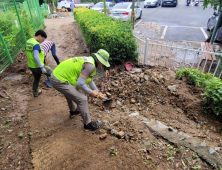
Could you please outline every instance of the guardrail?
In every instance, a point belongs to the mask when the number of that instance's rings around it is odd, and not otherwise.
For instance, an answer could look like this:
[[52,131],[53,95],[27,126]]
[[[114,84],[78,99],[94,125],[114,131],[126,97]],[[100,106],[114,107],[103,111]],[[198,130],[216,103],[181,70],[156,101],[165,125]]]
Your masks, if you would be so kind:
[[[204,72],[211,73],[215,76],[220,78],[222,74],[222,62],[221,64],[222,53],[219,52],[219,45],[213,45],[210,49],[206,51],[206,47],[204,46],[197,48],[192,47],[191,43],[184,42],[180,42],[164,40],[163,39],[159,40],[155,40],[147,38],[148,39],[142,39],[135,35],[134,35],[138,47],[139,57],[139,63],[147,65],[160,66],[166,67],[172,70],[175,70],[185,68],[194,68],[203,70]],[[205,59],[202,57],[205,56]]]

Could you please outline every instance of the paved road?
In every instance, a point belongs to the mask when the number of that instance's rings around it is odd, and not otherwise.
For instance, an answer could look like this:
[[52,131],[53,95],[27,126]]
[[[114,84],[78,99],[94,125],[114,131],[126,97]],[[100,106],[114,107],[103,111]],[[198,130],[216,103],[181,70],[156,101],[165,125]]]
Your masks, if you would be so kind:
[[[204,3],[200,2],[199,6],[186,6],[186,0],[179,0],[177,7],[161,7],[161,6],[154,8],[143,8],[143,2],[141,2],[141,7],[143,10],[142,22],[139,23],[136,27],[137,30],[142,32],[145,36],[156,39],[162,38],[170,40],[175,40],[196,41],[200,41],[198,42],[204,41],[209,33],[206,29],[207,22],[214,12],[212,8],[210,8],[203,10],[203,4]],[[155,23],[161,27],[158,32],[154,31],[148,27],[146,27],[143,25],[150,22]]]

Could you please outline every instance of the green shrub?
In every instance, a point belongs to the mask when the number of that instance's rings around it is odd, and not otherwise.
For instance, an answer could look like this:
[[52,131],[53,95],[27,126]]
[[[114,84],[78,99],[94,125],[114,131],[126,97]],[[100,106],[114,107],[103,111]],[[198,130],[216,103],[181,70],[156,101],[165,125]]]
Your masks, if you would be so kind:
[[136,60],[138,59],[138,55],[136,41],[133,37],[131,26],[129,22],[123,22],[119,20],[115,20],[112,18],[106,15],[93,10],[89,10],[85,8],[75,8],[74,11],[75,20],[76,20],[79,26],[87,44],[90,48],[90,52],[97,52],[100,48],[104,49],[108,51],[110,55],[110,62],[118,64],[124,62],[122,61]]
[[186,77],[189,84],[194,85],[198,87],[202,87],[204,90],[205,91],[203,100],[204,104],[204,110],[207,111],[211,110],[217,115],[218,115],[222,114],[222,82],[219,78],[213,77],[213,75],[209,73],[205,74],[204,74],[202,70],[199,70],[199,71],[196,69],[184,68],[186,69],[178,70],[176,73],[177,76],[182,77]]

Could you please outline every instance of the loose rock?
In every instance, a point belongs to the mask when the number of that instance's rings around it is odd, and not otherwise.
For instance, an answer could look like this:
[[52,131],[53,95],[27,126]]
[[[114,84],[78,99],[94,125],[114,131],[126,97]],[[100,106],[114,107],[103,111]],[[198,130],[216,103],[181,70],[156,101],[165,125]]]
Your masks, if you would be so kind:
[[106,138],[107,137],[107,133],[100,135],[99,137],[101,140]]

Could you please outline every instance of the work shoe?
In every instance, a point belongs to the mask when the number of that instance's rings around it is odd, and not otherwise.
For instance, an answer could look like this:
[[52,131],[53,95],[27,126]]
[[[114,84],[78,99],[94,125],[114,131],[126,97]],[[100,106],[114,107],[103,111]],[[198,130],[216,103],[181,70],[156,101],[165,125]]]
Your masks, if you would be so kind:
[[39,92],[34,94],[33,93],[34,97],[38,97],[41,93],[42,95],[42,91],[40,90],[37,91]]
[[80,112],[80,111],[76,109],[73,113],[73,111],[68,111],[70,112],[70,116],[68,117],[72,118],[81,113]]
[[96,131],[94,130],[99,130],[103,125],[100,121],[99,123],[93,122],[88,123],[86,126],[84,123],[84,129],[87,130]]

